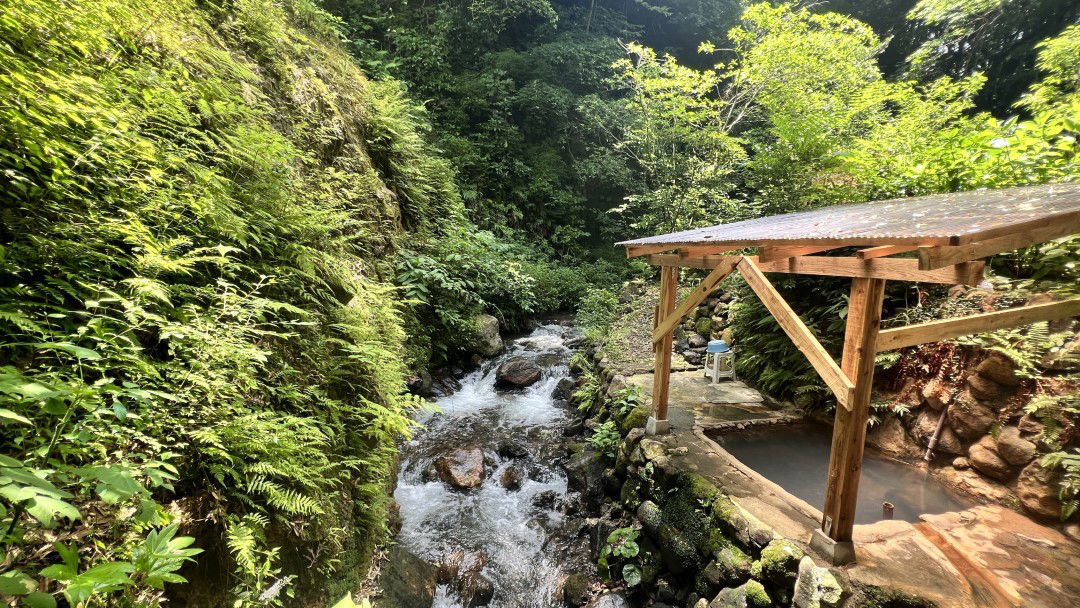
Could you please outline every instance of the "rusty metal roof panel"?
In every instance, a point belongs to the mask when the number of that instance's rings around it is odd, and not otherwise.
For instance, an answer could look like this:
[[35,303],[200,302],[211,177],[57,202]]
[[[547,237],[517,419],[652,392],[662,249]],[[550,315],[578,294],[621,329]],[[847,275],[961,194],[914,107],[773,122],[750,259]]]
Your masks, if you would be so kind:
[[759,218],[616,243],[623,246],[666,245],[678,246],[707,245],[744,247],[828,244],[845,245],[888,245],[892,244],[955,245],[1011,234],[1028,228],[1050,224],[1059,218],[1073,220],[1080,218],[1080,182],[992,190],[980,190],[832,206],[806,211]]

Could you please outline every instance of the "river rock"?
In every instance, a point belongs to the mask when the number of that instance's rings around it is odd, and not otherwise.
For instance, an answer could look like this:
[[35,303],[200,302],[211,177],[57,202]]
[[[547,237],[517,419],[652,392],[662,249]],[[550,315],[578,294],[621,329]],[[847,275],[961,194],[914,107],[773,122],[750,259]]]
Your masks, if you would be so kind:
[[[940,414],[932,411],[921,411],[917,418],[911,430],[922,446],[928,446],[935,432]],[[935,452],[953,455],[964,455],[964,450],[959,439],[954,431],[947,425],[942,429],[942,433],[935,448]]]
[[740,583],[750,577],[752,560],[742,551],[734,547],[728,547],[716,552],[714,560],[710,562],[702,572],[702,576],[715,590],[730,585]]
[[793,595],[793,606],[800,608],[831,608],[838,605],[843,591],[838,581],[828,568],[817,567],[813,560],[809,556],[804,556],[799,564],[798,576]]
[[921,395],[923,399],[931,409],[940,411],[944,406],[951,401],[952,397],[951,389],[945,381],[940,378],[933,378],[922,388]]
[[515,491],[520,489],[522,484],[522,474],[515,466],[505,468],[499,479],[500,486],[509,491]]
[[779,538],[773,540],[762,550],[760,558],[762,576],[768,581],[785,588],[789,588],[796,580],[798,573],[800,561],[805,555],[802,549],[790,540]]
[[1000,385],[1011,388],[1017,386],[1020,380],[1016,375],[1017,366],[1011,359],[1001,353],[993,352],[976,366],[976,372],[980,375]]
[[499,324],[498,319],[491,315],[482,314],[475,317],[474,322],[475,332],[471,350],[485,357],[492,357],[502,352],[504,347],[502,339],[499,332]]
[[966,440],[974,440],[986,434],[996,419],[994,412],[989,408],[964,394],[949,409],[947,416],[949,424],[960,438]]
[[996,444],[996,450],[999,456],[1011,465],[1022,466],[1028,463],[1035,457],[1036,451],[1035,444],[1021,437],[1020,429],[1015,426],[1007,426],[1002,429],[998,436]]
[[515,358],[502,363],[496,371],[496,387],[505,389],[522,388],[530,386],[540,380],[542,376],[542,368],[535,362],[529,359],[521,358]]
[[485,474],[484,456],[482,450],[474,445],[457,449],[447,455],[439,457],[434,464],[441,480],[454,487],[464,489],[476,488],[481,485]]
[[1010,389],[990,379],[978,374],[970,374],[967,379],[967,386],[971,393],[976,399],[988,401],[997,401],[1003,399],[1011,393]]
[[382,594],[373,601],[375,608],[430,608],[433,603],[438,580],[438,568],[408,551],[398,544],[390,548],[386,562],[381,568],[377,583]]
[[707,338],[699,334],[691,334],[688,338],[688,344],[689,348],[699,348],[706,347],[708,342]]
[[481,552],[468,552],[458,549],[443,558],[438,569],[438,579],[440,583],[446,584],[453,588],[464,606],[470,608],[487,605],[493,597],[493,584],[481,573],[487,562],[487,557]]
[[564,400],[569,401],[575,389],[575,383],[573,379],[569,378],[561,378],[552,393],[552,398],[555,400]]
[[1000,457],[995,450],[995,443],[992,437],[987,436],[969,448],[968,459],[971,466],[979,472],[989,477],[1002,481],[1008,479],[1013,472],[1012,466]]
[[1061,503],[1058,497],[1058,474],[1054,471],[1043,467],[1038,461],[1034,461],[1022,470],[1017,481],[1017,494],[1024,509],[1038,519],[1049,521],[1060,519]]
[[587,606],[587,608],[631,608],[625,597],[620,592],[606,592],[592,600]]
[[772,606],[772,601],[762,584],[754,580],[750,580],[738,587],[722,589],[708,605],[708,608],[762,608]]
[[660,524],[657,541],[659,546],[662,560],[667,569],[676,575],[680,575],[697,570],[700,566],[701,561],[697,549],[691,541],[675,527],[667,524]]
[[588,576],[582,573],[575,573],[569,575],[564,578],[556,594],[557,598],[561,596],[563,604],[568,608],[579,608],[584,605],[588,597],[590,582]]

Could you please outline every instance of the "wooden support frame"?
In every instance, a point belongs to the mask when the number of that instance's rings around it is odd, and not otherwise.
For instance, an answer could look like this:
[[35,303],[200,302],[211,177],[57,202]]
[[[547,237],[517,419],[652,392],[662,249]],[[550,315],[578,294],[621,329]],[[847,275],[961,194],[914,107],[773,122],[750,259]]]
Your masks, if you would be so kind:
[[860,250],[856,252],[856,257],[861,260],[880,258],[918,250],[918,246],[908,245],[887,245],[885,246],[878,246]]
[[803,246],[781,247],[761,247],[758,258],[759,262],[770,262],[832,250],[838,248],[835,246],[827,246]]
[[649,255],[670,251],[677,249],[677,245],[662,245],[639,245],[626,247],[626,254],[627,258],[639,257]]
[[[672,348],[672,326],[659,341],[655,342],[655,353],[652,397],[654,410],[654,419],[658,421],[666,421],[667,417]],[[671,266],[660,268],[661,281],[659,302],[655,317],[657,325],[671,316],[675,308],[675,304],[679,269]]]
[[829,354],[768,280],[753,259],[744,256],[737,266],[741,274],[782,328],[808,359],[814,368],[835,395],[839,403],[847,409],[855,387]]
[[844,349],[841,366],[846,378],[854,384],[848,408],[837,408],[833,430],[825,504],[823,509],[822,530],[836,542],[851,542],[857,497],[862,464],[874,371],[876,344],[880,324],[885,280],[873,278],[857,278],[852,280],[845,334]]
[[660,342],[666,337],[670,338],[675,327],[689,311],[697,306],[727,277],[735,270],[740,258],[732,256],[723,264],[716,266],[674,310],[671,314],[661,318],[654,328],[652,335],[652,341],[654,345]]
[[1080,232],[1080,215],[1072,218],[1065,218],[1059,223],[967,244],[955,246],[923,247],[918,248],[920,270],[932,270],[955,264],[1033,245]]
[[[985,264],[981,262],[969,262],[931,271],[923,271],[918,268],[918,260],[883,258],[864,260],[848,257],[803,256],[762,263],[754,256],[742,256],[757,262],[762,272],[770,272],[858,278],[875,278],[932,283],[976,285],[981,281]],[[659,266],[711,269],[723,264],[733,256],[717,255],[684,258],[676,254],[653,254],[648,256],[648,263]]]
[[976,333],[981,333],[1005,328],[1021,326],[1043,321],[1051,321],[1080,316],[1080,299],[1067,300],[1021,307],[957,318],[939,320],[896,328],[881,330],[878,339],[876,348],[878,352],[897,349],[929,342],[933,342]]

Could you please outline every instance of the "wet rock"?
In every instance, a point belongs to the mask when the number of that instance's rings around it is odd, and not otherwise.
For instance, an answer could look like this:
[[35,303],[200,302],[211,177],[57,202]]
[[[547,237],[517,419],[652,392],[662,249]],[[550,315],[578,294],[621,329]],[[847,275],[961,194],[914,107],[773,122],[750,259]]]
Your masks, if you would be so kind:
[[802,549],[790,540],[784,539],[775,539],[762,550],[760,558],[761,566],[761,573],[764,579],[784,588],[789,588],[796,580],[798,573],[800,561],[805,555]]
[[475,333],[471,346],[471,350],[485,357],[492,357],[502,352],[503,348],[503,342],[499,332],[499,322],[493,315],[481,314],[474,318]]
[[529,359],[521,358],[515,358],[502,363],[496,371],[496,387],[504,389],[524,388],[530,386],[540,380],[542,376],[542,369],[537,363]]
[[435,566],[408,551],[399,545],[395,545],[390,548],[387,561],[381,568],[377,584],[382,594],[373,601],[376,608],[428,608],[432,606],[438,581],[438,573]]
[[1001,458],[994,449],[995,445],[994,438],[987,436],[969,448],[968,459],[971,466],[979,472],[989,477],[999,480],[1006,480],[1013,474],[1013,467]]
[[979,375],[1005,387],[1016,387],[1019,383],[1019,379],[1016,375],[1017,366],[1013,361],[1001,353],[993,352],[974,368]]
[[986,377],[977,374],[973,374],[967,377],[967,384],[970,392],[976,399],[988,401],[996,401],[1005,398],[1010,394],[1011,390]]
[[587,606],[587,608],[631,608],[623,594],[619,592],[606,592],[592,600]]
[[1022,470],[1018,478],[1016,490],[1023,508],[1034,517],[1047,521],[1060,519],[1061,503],[1058,497],[1058,477],[1057,473],[1042,466],[1039,462],[1034,461]]
[[838,605],[842,595],[842,587],[829,569],[817,567],[811,557],[803,557],[799,564],[798,574],[793,597],[793,606],[800,608],[831,608]]
[[537,494],[533,499],[532,503],[535,507],[548,510],[554,510],[558,497],[558,493],[553,490],[547,490]]
[[557,400],[564,400],[569,401],[574,391],[575,383],[571,378],[561,378],[552,393],[552,399]]
[[944,406],[952,400],[952,394],[949,385],[943,380],[939,378],[933,378],[922,388],[921,395],[923,399],[932,409],[940,411]]
[[[929,411],[922,411],[916,418],[912,431],[922,446],[928,446],[936,430],[940,413]],[[935,453],[942,453],[952,455],[960,455],[965,453],[960,441],[955,432],[946,425],[943,430],[935,449]]]
[[506,468],[500,476],[499,482],[502,487],[509,491],[515,491],[520,489],[522,484],[522,477],[521,472],[515,467],[511,466]]
[[603,500],[604,492],[603,478],[604,474],[604,466],[591,450],[586,449],[572,455],[566,466],[568,488],[580,492],[584,503],[589,510],[597,509]]
[[1063,527],[1062,531],[1066,536],[1079,543],[1080,543],[1080,523],[1070,523]]
[[945,485],[956,488],[967,494],[973,495],[987,502],[1004,502],[1010,499],[1010,492],[1005,486],[982,475],[974,470],[967,468],[963,470],[949,466],[938,469],[936,475]]
[[986,434],[996,419],[995,412],[971,398],[966,398],[963,394],[960,399],[950,407],[947,415],[948,423],[960,438],[966,440],[973,440]]
[[497,452],[500,457],[506,459],[521,459],[529,456],[529,450],[524,440],[509,438],[504,438],[499,441],[497,448]]
[[582,434],[585,428],[584,423],[584,419],[581,417],[577,417],[566,424],[563,428],[563,434],[566,436],[574,436]]
[[418,374],[409,378],[407,382],[407,387],[410,392],[416,395],[426,397],[432,395],[433,379],[430,373],[425,369],[421,369]]
[[456,449],[448,455],[440,456],[435,462],[435,467],[441,480],[455,488],[466,489],[477,488],[482,484],[485,473],[484,455],[481,449],[473,446]]
[[710,608],[762,608],[772,606],[772,601],[762,584],[751,579],[739,587],[722,589],[717,595],[706,607]]
[[446,584],[454,590],[463,605],[467,608],[472,608],[489,604],[493,596],[494,589],[492,582],[483,575],[482,571],[487,562],[487,557],[481,552],[466,552],[460,549],[452,552],[443,558],[438,569],[438,579],[440,583]]
[[584,605],[588,597],[590,583],[589,579],[585,574],[575,573],[567,576],[562,582],[560,591],[556,595],[561,595],[563,604],[569,608],[578,608]]
[[1035,444],[1021,437],[1019,428],[1015,426],[1007,426],[1002,429],[997,438],[996,447],[997,454],[1008,463],[1015,466],[1021,466],[1026,464],[1034,458],[1036,453],[1036,448]]

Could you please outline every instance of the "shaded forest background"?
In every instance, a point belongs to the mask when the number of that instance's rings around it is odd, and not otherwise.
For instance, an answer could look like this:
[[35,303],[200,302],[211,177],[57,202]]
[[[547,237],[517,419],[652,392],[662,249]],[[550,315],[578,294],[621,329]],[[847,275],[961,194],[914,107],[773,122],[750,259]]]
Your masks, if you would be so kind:
[[[357,587],[384,533],[396,444],[411,431],[410,412],[427,405],[405,388],[421,371],[466,365],[477,338],[476,315],[492,314],[511,332],[537,314],[582,308],[595,332],[619,312],[616,289],[623,280],[650,276],[646,266],[621,259],[611,243],[622,238],[849,201],[1076,179],[1080,107],[1080,3],[1050,0],[825,2],[797,5],[711,0],[470,0],[466,1],[314,0],[7,0],[0,3],[0,218],[0,434],[0,528],[7,551],[0,578],[0,596],[25,605],[152,606],[167,600],[211,605],[225,595],[232,606],[323,605]],[[733,324],[746,377],[776,396],[828,407],[812,369],[748,297]],[[1075,238],[992,260],[997,288],[1017,294],[1076,291],[1080,275]],[[808,323],[835,349],[843,316],[841,282],[810,294],[791,278],[780,282]],[[907,319],[958,313],[941,292],[891,292],[890,311]],[[1017,335],[1007,339],[1010,352],[1033,362],[1066,337]],[[1080,409],[1074,393],[1040,403],[1047,420],[1071,420]],[[1080,492],[1075,467],[1062,492]]]

